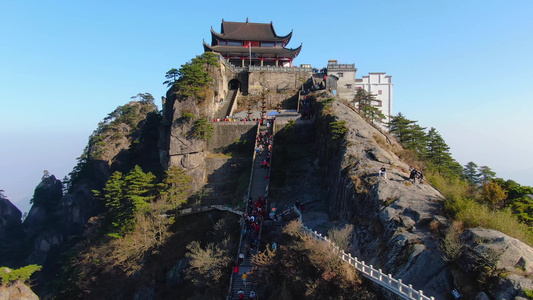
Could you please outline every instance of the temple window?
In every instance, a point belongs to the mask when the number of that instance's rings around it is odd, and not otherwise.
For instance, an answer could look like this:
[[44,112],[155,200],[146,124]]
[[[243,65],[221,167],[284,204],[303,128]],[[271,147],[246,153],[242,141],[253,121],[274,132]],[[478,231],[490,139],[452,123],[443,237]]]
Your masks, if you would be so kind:
[[236,41],[228,40],[228,44],[226,45],[231,46],[242,46],[242,42],[240,41]]
[[275,42],[262,42],[261,45],[263,47],[275,47]]

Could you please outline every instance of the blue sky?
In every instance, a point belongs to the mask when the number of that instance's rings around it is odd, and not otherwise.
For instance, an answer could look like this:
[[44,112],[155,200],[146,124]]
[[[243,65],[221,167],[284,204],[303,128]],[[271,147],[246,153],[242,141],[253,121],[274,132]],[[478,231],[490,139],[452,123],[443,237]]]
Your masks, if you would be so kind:
[[329,59],[336,59],[341,63],[355,63],[360,77],[370,72],[387,72],[394,80],[394,114],[401,113],[425,127],[436,127],[450,147],[453,155],[462,165],[470,161],[491,167],[500,177],[533,186],[533,122],[530,115],[533,111],[533,56],[530,51],[533,47],[533,1],[408,1],[270,1],[266,2],[174,1],[5,1],[0,2],[0,151],[0,188],[23,211],[29,210],[29,200],[45,169],[60,179],[71,171],[97,124],[113,109],[128,102],[133,94],[150,92],[160,104],[160,97],[165,94],[164,73],[203,52],[202,40],[210,41],[210,28],[220,31],[221,20],[273,23],[278,34],[283,36],[293,30],[293,37],[288,47],[296,48],[303,42],[303,49],[294,64],[309,63],[318,68],[325,67]]

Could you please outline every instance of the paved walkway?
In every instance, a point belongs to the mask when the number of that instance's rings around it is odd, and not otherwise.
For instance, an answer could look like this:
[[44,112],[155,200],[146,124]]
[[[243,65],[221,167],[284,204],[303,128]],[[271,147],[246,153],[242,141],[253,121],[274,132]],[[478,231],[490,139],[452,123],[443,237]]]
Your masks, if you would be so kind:
[[[231,294],[227,299],[239,299],[238,291],[242,290],[244,293],[244,299],[248,299],[251,291],[254,290],[257,294],[257,290],[256,288],[258,283],[253,276],[248,276],[246,287],[244,286],[242,276],[245,272],[249,273],[252,268],[251,256],[246,255],[248,251],[247,249],[254,240],[243,238],[239,251],[246,256],[239,266],[239,272],[236,276],[232,274],[233,278],[231,288]],[[261,166],[261,162],[265,159],[268,150],[265,146],[264,149],[258,156],[257,154],[253,164],[253,173],[250,184],[251,185],[250,196],[254,202],[260,197],[266,197],[268,192],[268,183],[265,177],[269,175],[270,169]],[[268,127],[264,126],[260,126],[260,132],[264,135],[266,131],[270,132]],[[257,244],[259,244],[261,234],[261,228],[258,238]],[[268,207],[268,201],[265,206]]]

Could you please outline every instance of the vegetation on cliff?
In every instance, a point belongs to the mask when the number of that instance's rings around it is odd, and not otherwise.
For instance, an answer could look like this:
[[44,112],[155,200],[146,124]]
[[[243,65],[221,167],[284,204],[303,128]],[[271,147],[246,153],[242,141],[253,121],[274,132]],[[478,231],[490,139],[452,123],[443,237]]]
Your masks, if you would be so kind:
[[179,70],[173,68],[166,73],[167,80],[163,83],[172,88],[176,92],[183,97],[193,97],[197,103],[200,103],[212,95],[212,91],[209,87],[209,84],[213,82],[213,80],[209,73],[209,68],[219,66],[218,60],[215,54],[211,52],[206,52],[201,55],[182,65]]
[[487,166],[478,167],[474,162],[469,162],[463,167],[456,161],[452,157],[448,146],[435,128],[431,128],[428,132],[415,121],[408,119],[400,113],[390,119],[390,131],[405,148],[398,154],[414,167],[425,170],[426,178],[446,196],[446,210],[465,228],[480,226],[485,228],[498,230],[533,246],[533,212],[531,208],[533,191],[532,187],[522,186],[511,180],[506,180],[495,177],[495,173]]
[[0,267],[0,280],[2,285],[8,285],[18,281],[24,283],[29,280],[32,274],[37,271],[41,270],[42,266],[32,264],[27,266],[16,269],[12,269],[5,267]]
[[152,94],[144,93],[131,97],[136,100],[119,107],[107,115],[90,136],[87,145],[70,175],[64,182],[69,190],[76,184],[83,180],[95,183],[95,187],[99,188],[104,184],[106,177],[102,183],[102,170],[98,162],[105,162],[111,172],[115,171],[128,172],[137,164],[159,176],[162,171],[159,161],[157,147],[158,133],[161,116],[158,112]]
[[263,283],[260,287],[260,293],[267,299],[326,299],[375,299],[375,295],[362,287],[362,281],[355,268],[343,262],[335,253],[328,243],[314,239],[303,231],[298,221],[291,221],[283,230],[281,246],[274,250],[268,247],[264,251],[253,257],[254,264],[262,270],[253,276],[259,276],[259,281]]
[[380,123],[385,117],[385,116],[376,105],[379,100],[377,100],[375,95],[370,93],[363,89],[358,89],[355,95],[353,100],[356,104],[361,116],[362,116],[367,120],[372,123]]

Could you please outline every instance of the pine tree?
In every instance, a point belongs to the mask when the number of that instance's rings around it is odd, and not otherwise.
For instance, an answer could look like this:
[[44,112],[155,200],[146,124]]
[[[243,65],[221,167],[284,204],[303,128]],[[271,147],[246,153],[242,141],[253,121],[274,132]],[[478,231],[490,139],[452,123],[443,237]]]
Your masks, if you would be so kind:
[[397,116],[392,116],[390,121],[388,125],[389,125],[389,130],[398,140],[402,145],[410,136],[411,126],[417,122],[408,119],[404,117],[400,111]]
[[172,166],[166,171],[166,175],[160,187],[163,191],[161,193],[167,203],[171,205],[171,208],[177,208],[186,202],[188,194],[191,188],[192,177],[186,174],[184,170],[176,166]]
[[144,173],[137,164],[128,174],[124,175],[118,171],[114,172],[109,179],[101,192],[97,191],[93,191],[96,196],[103,200],[107,210],[106,218],[111,226],[111,236],[121,237],[135,228],[135,214],[139,212],[143,213],[149,209],[150,203],[154,198],[155,190],[155,176],[151,173]]
[[165,77],[167,80],[162,83],[166,85],[168,86],[166,87],[170,87],[175,84],[179,76],[179,73],[177,69],[175,68],[173,68],[166,72]]
[[466,180],[472,185],[476,185],[479,184],[480,180],[480,175],[477,170],[478,169],[478,165],[471,161],[466,164],[463,169],[463,175]]
[[365,110],[366,107],[371,106],[372,103],[369,100],[369,94],[363,89],[358,89],[355,95],[353,100],[360,112]]
[[426,128],[419,125],[415,123],[411,124],[408,129],[404,134],[404,140],[401,144],[406,148],[415,151],[420,157],[424,157],[426,155],[427,143],[427,136],[425,130]]
[[491,170],[488,166],[482,166],[478,168],[478,169],[480,177],[481,183],[484,184],[488,183],[490,180],[496,176],[496,173]]
[[360,115],[373,123],[377,121],[377,122],[381,122],[385,117],[385,116],[378,108],[374,106],[374,103],[378,101],[373,94],[367,92],[363,89],[358,89],[355,96],[353,100],[356,104],[359,110]]
[[212,82],[213,80],[208,72],[209,66],[218,66],[218,61],[215,55],[211,52],[207,52],[182,65],[178,72],[179,79],[175,83],[183,96],[189,97],[193,97],[197,100],[201,99],[205,99],[208,84]]
[[140,211],[146,210],[150,202],[154,199],[155,177],[151,172],[147,173],[144,173],[140,166],[136,165],[124,178],[125,184],[124,195],[127,201],[132,205],[133,209],[133,213]]
[[432,164],[436,166],[439,172],[445,171],[443,169],[448,169],[454,161],[449,150],[450,149],[436,129],[432,127],[428,132],[427,137],[427,148],[426,157]]
[[194,122],[194,125],[192,129],[192,136],[205,141],[209,141],[212,137],[214,133],[214,126],[205,118],[200,118]]

